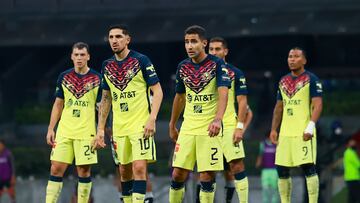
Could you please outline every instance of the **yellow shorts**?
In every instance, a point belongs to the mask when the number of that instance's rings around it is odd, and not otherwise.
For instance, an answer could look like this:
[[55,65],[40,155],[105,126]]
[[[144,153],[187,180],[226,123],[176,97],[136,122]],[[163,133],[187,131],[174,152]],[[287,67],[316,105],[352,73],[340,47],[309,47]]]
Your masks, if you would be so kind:
[[150,163],[155,162],[156,160],[156,149],[154,140],[154,136],[146,139],[143,138],[143,133],[139,134],[135,134],[121,137],[115,136],[114,137],[115,152],[116,152],[115,157],[118,159],[119,163],[125,165],[130,163],[136,160],[146,160]]
[[88,140],[72,139],[57,135],[55,141],[56,141],[56,145],[52,149],[50,157],[50,160],[55,161],[71,164],[73,164],[72,163],[75,157],[75,165],[85,165],[96,164],[97,162],[97,152],[91,150],[91,144],[92,140]]
[[180,133],[175,148],[173,156],[173,162],[172,166],[189,170],[194,170],[195,161],[197,164],[197,172],[210,171],[219,171],[223,170],[223,154],[221,146],[221,136],[211,137],[207,135],[197,135],[199,136],[191,135],[185,135]]
[[222,145],[223,152],[227,162],[229,162],[233,160],[244,158],[245,156],[244,150],[243,143],[242,141],[235,145],[233,142],[233,134],[235,129],[233,128],[224,128],[223,132]]
[[308,141],[303,141],[303,136],[291,137],[283,136],[279,136],[278,144],[276,150],[276,155],[275,164],[277,165],[290,167],[299,166],[303,164],[311,163],[315,164],[316,160],[316,137],[314,137]]

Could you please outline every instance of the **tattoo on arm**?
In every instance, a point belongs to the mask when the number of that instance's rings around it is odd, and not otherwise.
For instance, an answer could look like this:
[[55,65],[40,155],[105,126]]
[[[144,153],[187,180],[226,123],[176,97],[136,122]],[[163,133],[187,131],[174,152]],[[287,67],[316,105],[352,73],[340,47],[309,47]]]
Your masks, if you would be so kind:
[[100,107],[98,115],[99,119],[99,124],[98,124],[100,128],[104,129],[107,117],[109,113],[111,105],[111,96],[110,91],[106,90],[103,90],[101,102],[100,103]]

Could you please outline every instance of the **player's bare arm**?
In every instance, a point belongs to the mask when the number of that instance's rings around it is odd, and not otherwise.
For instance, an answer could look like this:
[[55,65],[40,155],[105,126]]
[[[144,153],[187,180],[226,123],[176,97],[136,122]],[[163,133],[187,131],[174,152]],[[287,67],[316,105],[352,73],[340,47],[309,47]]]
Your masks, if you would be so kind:
[[235,144],[240,142],[243,138],[243,137],[245,130],[245,120],[247,112],[247,96],[245,95],[239,95],[235,98],[237,99],[238,107],[238,121],[237,126],[234,131],[233,136],[233,141]]
[[55,133],[54,129],[61,116],[63,110],[64,104],[64,100],[60,98],[57,97],[54,102],[52,110],[49,124],[47,134],[46,140],[47,138],[47,144],[53,146],[55,143]]
[[102,97],[98,114],[98,119],[97,134],[94,141],[93,146],[94,149],[102,148],[106,146],[106,145],[104,141],[105,128],[106,120],[110,111],[111,105],[111,94],[109,90],[103,90],[102,93]]
[[283,102],[281,101],[277,101],[277,102],[274,109],[273,114],[271,130],[270,135],[270,139],[273,144],[277,144],[278,136],[278,131],[277,131],[281,123],[282,118],[283,106]]
[[310,121],[304,132],[303,139],[305,141],[307,141],[311,139],[312,138],[315,127],[315,123],[317,122],[320,117],[322,110],[322,98],[320,97],[313,97],[312,100],[312,112]]
[[253,113],[251,109],[249,108],[246,113],[244,124],[244,131],[246,131],[246,130],[250,124],[251,121],[253,117]]
[[228,87],[218,87],[219,100],[218,101],[217,107],[217,111],[214,119],[210,124],[208,128],[209,136],[211,137],[216,136],[219,134],[221,127],[221,122],[226,109],[228,97]]
[[150,87],[151,91],[153,92],[153,96],[152,105],[151,111],[149,119],[146,124],[144,128],[144,138],[147,138],[153,136],[155,132],[156,126],[156,121],[157,117],[161,104],[163,97],[163,92],[160,83],[156,83],[156,84]]
[[178,135],[178,129],[176,128],[176,124],[179,118],[181,113],[184,109],[185,105],[185,95],[184,93],[180,94],[181,93],[176,93],[175,97],[174,97],[172,109],[171,118],[169,124],[169,134],[171,139],[175,142],[177,141]]

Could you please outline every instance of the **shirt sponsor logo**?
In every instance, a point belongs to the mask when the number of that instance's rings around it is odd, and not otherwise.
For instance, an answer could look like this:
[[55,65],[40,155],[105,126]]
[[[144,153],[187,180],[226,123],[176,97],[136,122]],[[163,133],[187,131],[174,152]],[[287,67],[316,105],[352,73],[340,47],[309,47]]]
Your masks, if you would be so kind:
[[214,98],[214,94],[209,94],[199,95],[195,95],[193,96],[190,94],[187,95],[187,100],[189,103],[194,102],[205,102],[212,101]]
[[295,99],[297,100],[289,99],[291,100],[284,99],[283,102],[285,106],[288,105],[300,105],[301,104],[301,100],[299,99]]

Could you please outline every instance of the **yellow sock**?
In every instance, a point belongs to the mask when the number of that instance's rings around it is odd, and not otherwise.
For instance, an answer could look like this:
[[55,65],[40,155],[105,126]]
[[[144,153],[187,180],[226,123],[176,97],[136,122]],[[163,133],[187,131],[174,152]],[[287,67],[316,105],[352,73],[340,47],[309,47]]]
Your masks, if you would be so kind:
[[48,183],[46,190],[46,203],[56,203],[60,194],[62,188],[63,182],[49,180]]
[[123,200],[123,203],[132,203],[132,195],[128,196],[122,196]]
[[318,202],[319,186],[319,180],[318,175],[312,175],[314,176],[306,177],[306,181],[308,193],[309,203],[316,203]]
[[92,182],[85,183],[81,182],[78,183],[78,187],[77,189],[78,193],[77,202],[80,203],[88,203],[91,191],[92,183]]
[[235,184],[236,190],[238,194],[239,200],[240,198],[240,203],[247,203],[248,201],[248,194],[249,190],[248,183],[248,178],[246,177],[240,180],[235,180]]
[[281,200],[281,203],[290,203],[291,201],[291,193],[292,187],[291,178],[282,179],[284,178],[279,178],[278,181],[278,187]]
[[172,188],[170,188],[169,193],[169,202],[172,203],[182,203],[183,197],[184,197],[185,189],[183,186],[181,189],[178,189],[176,190]]
[[[215,192],[216,184],[211,182],[201,182],[201,187],[202,187],[200,191],[199,198],[201,203],[213,203],[214,201]],[[210,190],[209,184],[211,184],[211,188],[212,187]],[[203,187],[207,188],[205,191],[203,188]],[[207,186],[205,185],[206,183],[207,185]]]
[[146,194],[136,193],[132,193],[132,203],[144,203],[145,195]]

